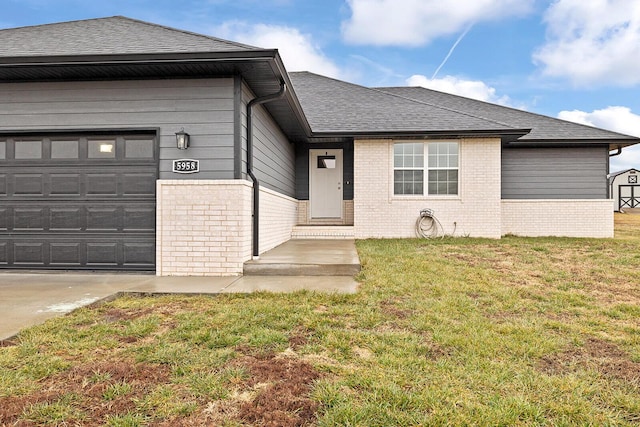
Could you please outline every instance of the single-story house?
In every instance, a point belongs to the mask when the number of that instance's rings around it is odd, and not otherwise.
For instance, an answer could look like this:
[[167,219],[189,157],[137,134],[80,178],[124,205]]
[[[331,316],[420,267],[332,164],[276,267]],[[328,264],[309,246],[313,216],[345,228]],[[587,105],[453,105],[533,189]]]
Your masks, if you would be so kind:
[[640,142],[638,138],[416,87],[369,88],[306,72],[288,73],[276,49],[264,49],[122,17],[104,18],[0,30],[0,268],[150,270],[159,275],[242,275],[244,262],[294,237],[357,238],[414,237],[421,210],[430,209],[445,234],[497,238],[504,235],[612,237],[613,233],[613,201],[606,196],[609,152]]
[[629,169],[612,173],[608,176],[609,182],[609,192],[614,204],[614,210],[618,212],[628,209],[640,208],[640,183],[638,178],[640,177],[640,171],[634,168]]

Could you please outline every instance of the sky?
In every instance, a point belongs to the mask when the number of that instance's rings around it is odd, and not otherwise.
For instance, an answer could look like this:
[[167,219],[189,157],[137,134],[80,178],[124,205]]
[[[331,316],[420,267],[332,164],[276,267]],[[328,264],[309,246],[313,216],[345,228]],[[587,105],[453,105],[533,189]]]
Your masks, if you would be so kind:
[[[120,15],[261,47],[278,48],[288,71],[309,71],[370,87],[391,86],[422,86],[640,137],[640,0],[228,0],[0,0],[0,29]],[[622,150],[622,155],[611,157],[610,170],[614,172],[634,167],[640,169],[640,145]]]

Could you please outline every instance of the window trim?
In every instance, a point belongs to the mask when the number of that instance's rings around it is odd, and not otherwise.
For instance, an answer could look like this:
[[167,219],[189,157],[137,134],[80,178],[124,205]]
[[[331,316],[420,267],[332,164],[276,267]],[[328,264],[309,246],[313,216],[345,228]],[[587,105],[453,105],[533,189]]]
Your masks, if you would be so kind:
[[[427,198],[432,199],[442,199],[449,200],[462,199],[462,194],[461,174],[463,154],[462,141],[454,139],[449,139],[445,140],[395,140],[389,143],[390,163],[390,172],[389,176],[390,180],[390,195],[392,199],[403,199],[408,200],[423,199]],[[433,143],[457,143],[458,151],[457,167],[453,168],[445,168],[439,167],[433,168],[429,168],[428,161],[428,146]],[[395,145],[403,143],[423,143],[423,166],[420,168],[395,168]],[[429,186],[428,175],[430,170],[455,170],[458,172],[457,181],[457,194],[429,194]],[[395,194],[395,170],[422,170],[423,174],[423,194]]]

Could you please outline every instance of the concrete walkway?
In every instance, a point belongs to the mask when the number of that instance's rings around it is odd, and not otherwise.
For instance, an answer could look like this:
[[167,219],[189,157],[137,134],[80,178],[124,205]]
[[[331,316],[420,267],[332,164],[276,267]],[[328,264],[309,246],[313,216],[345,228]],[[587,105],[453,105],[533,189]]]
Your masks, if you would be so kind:
[[315,239],[295,239],[287,242],[263,254],[256,260],[247,261],[244,266],[244,274],[266,276],[270,275],[317,276],[352,276],[358,273],[361,267],[355,246],[354,240],[346,239],[337,240]]
[[[78,308],[125,293],[144,294],[196,294],[249,293],[258,291],[281,292],[291,292],[302,290],[337,293],[356,293],[357,284],[352,275],[297,276],[287,275],[219,277],[160,277],[148,274],[64,273],[66,272],[0,272],[0,341],[10,338],[24,328],[35,325]],[[296,259],[300,262],[312,258],[325,261],[333,256],[327,249],[332,246],[326,243],[315,247],[316,256],[313,247],[307,247],[305,252],[293,251],[298,258],[282,258],[278,255],[289,250],[285,247],[276,248],[275,252],[277,257],[291,263],[295,269]],[[354,242],[347,243],[341,242],[338,247],[351,249],[347,251],[347,260],[357,259]],[[260,258],[269,259],[268,252]],[[340,255],[335,262],[346,258]]]

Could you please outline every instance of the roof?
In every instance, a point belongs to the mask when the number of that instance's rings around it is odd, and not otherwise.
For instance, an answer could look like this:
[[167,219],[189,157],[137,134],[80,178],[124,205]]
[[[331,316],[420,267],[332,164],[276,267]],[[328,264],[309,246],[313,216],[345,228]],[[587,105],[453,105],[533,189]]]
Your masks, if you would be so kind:
[[[101,18],[0,30],[0,82],[52,81],[56,80],[81,81],[112,79],[196,78],[242,76],[257,98],[278,92],[282,81],[289,82],[286,70],[276,49],[265,49],[145,22],[121,16]],[[284,98],[265,105],[282,129],[292,141],[306,140],[310,131],[295,95],[287,92]]]
[[0,30],[0,57],[76,56],[97,55],[196,52],[220,52],[244,50],[255,50],[259,48],[238,43],[158,25],[121,16],[67,22]]
[[289,75],[301,105],[314,135],[326,135],[341,134],[362,135],[404,134],[439,135],[456,134],[503,135],[509,134],[521,136],[529,130],[470,113],[436,105],[429,104],[382,91],[353,84],[307,72],[294,72]]
[[503,123],[516,127],[532,129],[530,133],[521,137],[518,141],[527,142],[550,141],[602,141],[619,142],[622,146],[634,144],[640,142],[640,138],[635,137],[563,120],[512,108],[419,87],[385,87],[378,90],[430,105],[436,105]]
[[611,180],[616,177],[623,174],[633,171],[636,172],[640,172],[638,169],[632,168],[630,168],[628,169],[616,172],[610,173],[607,177]]
[[640,142],[638,138],[479,101],[418,87],[369,88],[307,72],[287,73],[277,50],[260,48],[119,16],[0,30],[0,82],[68,80],[174,78],[230,76],[240,75],[258,97],[278,92],[282,81],[295,90],[287,90],[284,98],[264,105],[292,141],[339,141],[354,137],[453,136],[500,136],[505,142],[536,143],[607,143],[611,147],[623,147]]

